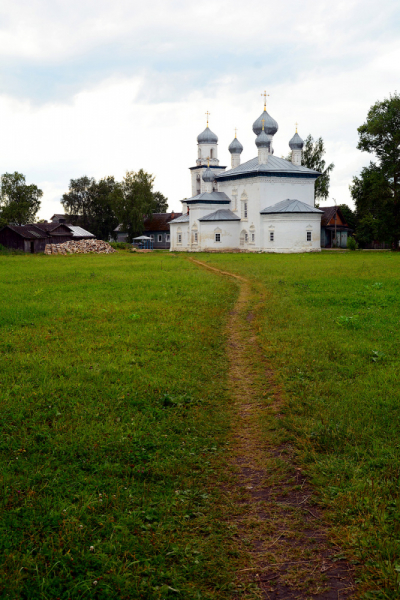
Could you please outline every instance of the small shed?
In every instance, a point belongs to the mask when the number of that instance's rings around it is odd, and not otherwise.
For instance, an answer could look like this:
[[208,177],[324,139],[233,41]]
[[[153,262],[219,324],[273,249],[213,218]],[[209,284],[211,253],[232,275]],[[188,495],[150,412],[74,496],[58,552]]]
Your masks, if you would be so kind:
[[44,252],[45,247],[48,242],[48,235],[35,225],[24,225],[20,226],[16,225],[7,225],[0,230],[0,244],[10,249],[19,250],[30,253]]
[[[334,206],[330,207],[319,207],[323,212],[321,223],[321,248],[327,248],[338,247],[343,248],[347,248],[347,241],[348,237],[352,232],[345,220],[340,207]],[[335,245],[335,230],[336,232],[337,243]]]

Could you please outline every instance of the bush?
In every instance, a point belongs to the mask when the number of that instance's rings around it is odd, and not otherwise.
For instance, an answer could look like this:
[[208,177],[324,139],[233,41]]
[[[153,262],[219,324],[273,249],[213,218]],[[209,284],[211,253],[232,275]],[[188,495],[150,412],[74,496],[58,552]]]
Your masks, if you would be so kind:
[[115,249],[118,249],[127,250],[131,248],[131,244],[130,244],[126,242],[110,242],[111,247]]
[[354,251],[358,249],[358,244],[354,237],[350,236],[347,240],[347,248],[352,251]]

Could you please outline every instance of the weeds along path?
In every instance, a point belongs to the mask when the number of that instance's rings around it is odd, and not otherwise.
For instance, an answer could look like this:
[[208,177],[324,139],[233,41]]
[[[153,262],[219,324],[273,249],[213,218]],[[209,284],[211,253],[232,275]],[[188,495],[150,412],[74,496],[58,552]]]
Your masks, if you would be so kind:
[[266,289],[261,285],[235,274],[220,270],[199,260],[189,259],[194,263],[222,275],[235,278],[239,286],[238,300],[230,316],[227,330],[229,365],[229,387],[232,400],[233,424],[231,447],[230,482],[225,489],[227,519],[235,534],[231,544],[248,562],[237,575],[235,598],[259,598],[271,600],[342,600],[355,596],[351,567],[341,557],[340,547],[328,542],[328,526],[324,523],[322,513],[315,505],[313,491],[301,469],[294,463],[293,450],[287,442],[282,441],[279,424],[282,395],[256,339],[267,299]]

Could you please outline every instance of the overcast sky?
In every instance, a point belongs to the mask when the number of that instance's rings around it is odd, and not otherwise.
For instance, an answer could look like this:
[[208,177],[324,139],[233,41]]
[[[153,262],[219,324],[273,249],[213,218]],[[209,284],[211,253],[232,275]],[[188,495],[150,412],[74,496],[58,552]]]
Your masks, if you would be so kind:
[[268,90],[268,112],[278,121],[279,130],[274,139],[275,155],[284,156],[298,120],[300,136],[322,136],[327,148],[326,160],[335,164],[331,182],[331,199],[352,204],[348,188],[352,178],[371,158],[357,150],[357,127],[363,123],[370,105],[397,90],[400,77],[399,0],[336,0],[285,0],[221,0],[210,1],[170,0],[140,2],[133,0],[2,0],[0,7],[0,50],[1,54],[0,105],[0,173],[19,171],[45,191],[40,216],[46,218],[61,210],[60,199],[70,180],[85,175],[100,178],[109,174],[121,179],[126,171],[143,168],[156,176],[155,188],[168,197],[170,209],[180,210],[179,200],[190,195],[189,167],[194,165],[197,154],[196,137],[205,128],[205,111],[211,111],[210,128],[218,135],[220,164],[231,166],[227,148],[238,127],[238,137],[244,146],[242,162],[257,155],[251,124],[263,110],[262,90]]

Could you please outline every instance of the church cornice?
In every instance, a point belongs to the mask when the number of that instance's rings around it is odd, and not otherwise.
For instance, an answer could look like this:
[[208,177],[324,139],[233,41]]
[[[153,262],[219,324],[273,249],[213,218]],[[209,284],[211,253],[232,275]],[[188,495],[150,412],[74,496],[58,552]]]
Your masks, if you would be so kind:
[[[192,167],[189,168],[189,170],[202,169],[207,168],[207,164],[203,165],[199,165]],[[225,169],[228,167],[224,166],[219,166],[210,164],[209,167],[211,169]]]
[[314,180],[318,178],[320,174],[316,175],[307,173],[298,173],[290,172],[286,173],[270,171],[258,172],[252,172],[242,173],[234,175],[230,175],[226,174],[223,178],[218,178],[218,182],[222,183],[226,181],[233,181],[245,179],[258,178],[265,178],[269,179],[273,177],[276,178],[284,178],[303,179]]

